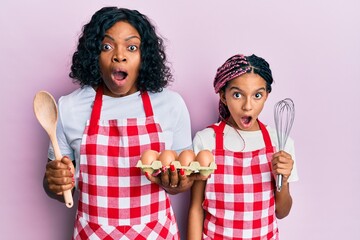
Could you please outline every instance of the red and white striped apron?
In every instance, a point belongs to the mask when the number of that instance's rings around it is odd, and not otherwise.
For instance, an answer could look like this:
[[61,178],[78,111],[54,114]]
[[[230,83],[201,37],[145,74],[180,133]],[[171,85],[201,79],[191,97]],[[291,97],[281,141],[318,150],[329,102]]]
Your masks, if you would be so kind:
[[210,126],[215,130],[216,143],[216,147],[213,152],[217,166],[217,170],[207,181],[205,196],[203,207],[206,213],[204,223],[203,239],[208,239],[278,239],[278,232],[277,223],[275,215],[274,180],[271,170],[271,159],[275,149],[272,145],[269,134],[265,126],[258,120],[265,144],[265,148],[250,152],[234,152],[225,150],[223,134],[226,123],[223,120],[218,126],[214,125]]
[[161,135],[162,130],[159,124],[155,122],[151,103],[147,91],[141,94],[146,117],[138,118],[107,120],[100,120],[103,92],[102,85],[97,90],[91,117],[87,122],[82,141],[81,147],[79,184],[80,196],[74,231],[74,239],[163,239],[179,239],[179,233],[172,207],[167,193],[158,185],[148,181],[139,168],[135,167],[143,151],[149,149],[160,151],[164,150],[165,144]]

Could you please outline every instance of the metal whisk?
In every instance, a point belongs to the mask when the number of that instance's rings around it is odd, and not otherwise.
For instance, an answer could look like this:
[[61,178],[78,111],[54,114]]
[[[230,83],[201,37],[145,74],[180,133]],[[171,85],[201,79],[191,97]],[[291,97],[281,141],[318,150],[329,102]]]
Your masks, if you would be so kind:
[[[280,101],[275,104],[274,109],[274,117],[277,135],[278,140],[279,150],[284,150],[287,140],[293,124],[295,115],[295,107],[293,101],[289,98],[284,98],[286,99]],[[282,175],[278,174],[277,177],[276,185],[277,191],[280,191],[282,186]]]

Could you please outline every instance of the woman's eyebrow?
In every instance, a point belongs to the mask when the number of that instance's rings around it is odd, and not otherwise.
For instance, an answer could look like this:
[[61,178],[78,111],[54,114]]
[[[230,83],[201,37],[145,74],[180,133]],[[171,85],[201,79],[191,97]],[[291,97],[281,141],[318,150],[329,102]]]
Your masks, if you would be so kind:
[[126,38],[125,37],[125,41],[126,41],[136,38],[141,41],[141,38],[135,35],[134,36],[130,36]]
[[104,37],[105,38],[109,38],[110,40],[115,41],[115,39],[109,35],[105,34]]
[[[125,37],[125,41],[128,41],[134,38],[136,38],[140,40],[141,40],[140,37],[139,37],[135,35],[134,36],[130,36],[126,38]],[[113,41],[115,41],[115,39],[109,35],[107,33],[106,35],[105,33],[104,38],[108,38]]]

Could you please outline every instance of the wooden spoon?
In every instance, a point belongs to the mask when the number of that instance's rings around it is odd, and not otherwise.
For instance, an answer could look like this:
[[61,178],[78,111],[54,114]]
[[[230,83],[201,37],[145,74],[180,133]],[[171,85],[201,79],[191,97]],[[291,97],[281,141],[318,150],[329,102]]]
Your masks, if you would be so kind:
[[[56,130],[58,114],[57,106],[55,100],[51,94],[45,91],[40,91],[35,95],[34,102],[34,112],[40,124],[44,129],[47,133],[49,137],[54,150],[55,158],[57,160],[62,160],[62,155],[58,143],[56,135]],[[65,203],[68,208],[70,208],[73,206],[73,202],[72,193],[70,189],[63,192]]]

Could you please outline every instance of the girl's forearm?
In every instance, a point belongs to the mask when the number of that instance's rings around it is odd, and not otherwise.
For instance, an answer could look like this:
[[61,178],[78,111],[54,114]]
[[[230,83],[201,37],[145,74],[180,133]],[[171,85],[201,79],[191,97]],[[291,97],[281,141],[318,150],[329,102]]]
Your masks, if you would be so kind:
[[285,218],[289,213],[291,209],[292,205],[292,198],[290,194],[289,186],[289,182],[285,184],[284,183],[280,192],[276,191],[275,194],[275,198],[276,204],[275,203],[276,210],[275,208],[276,217],[279,219]]
[[202,208],[198,209],[190,209],[189,213],[188,222],[188,226],[187,239],[192,240],[200,240],[202,239],[203,225],[204,214]]

